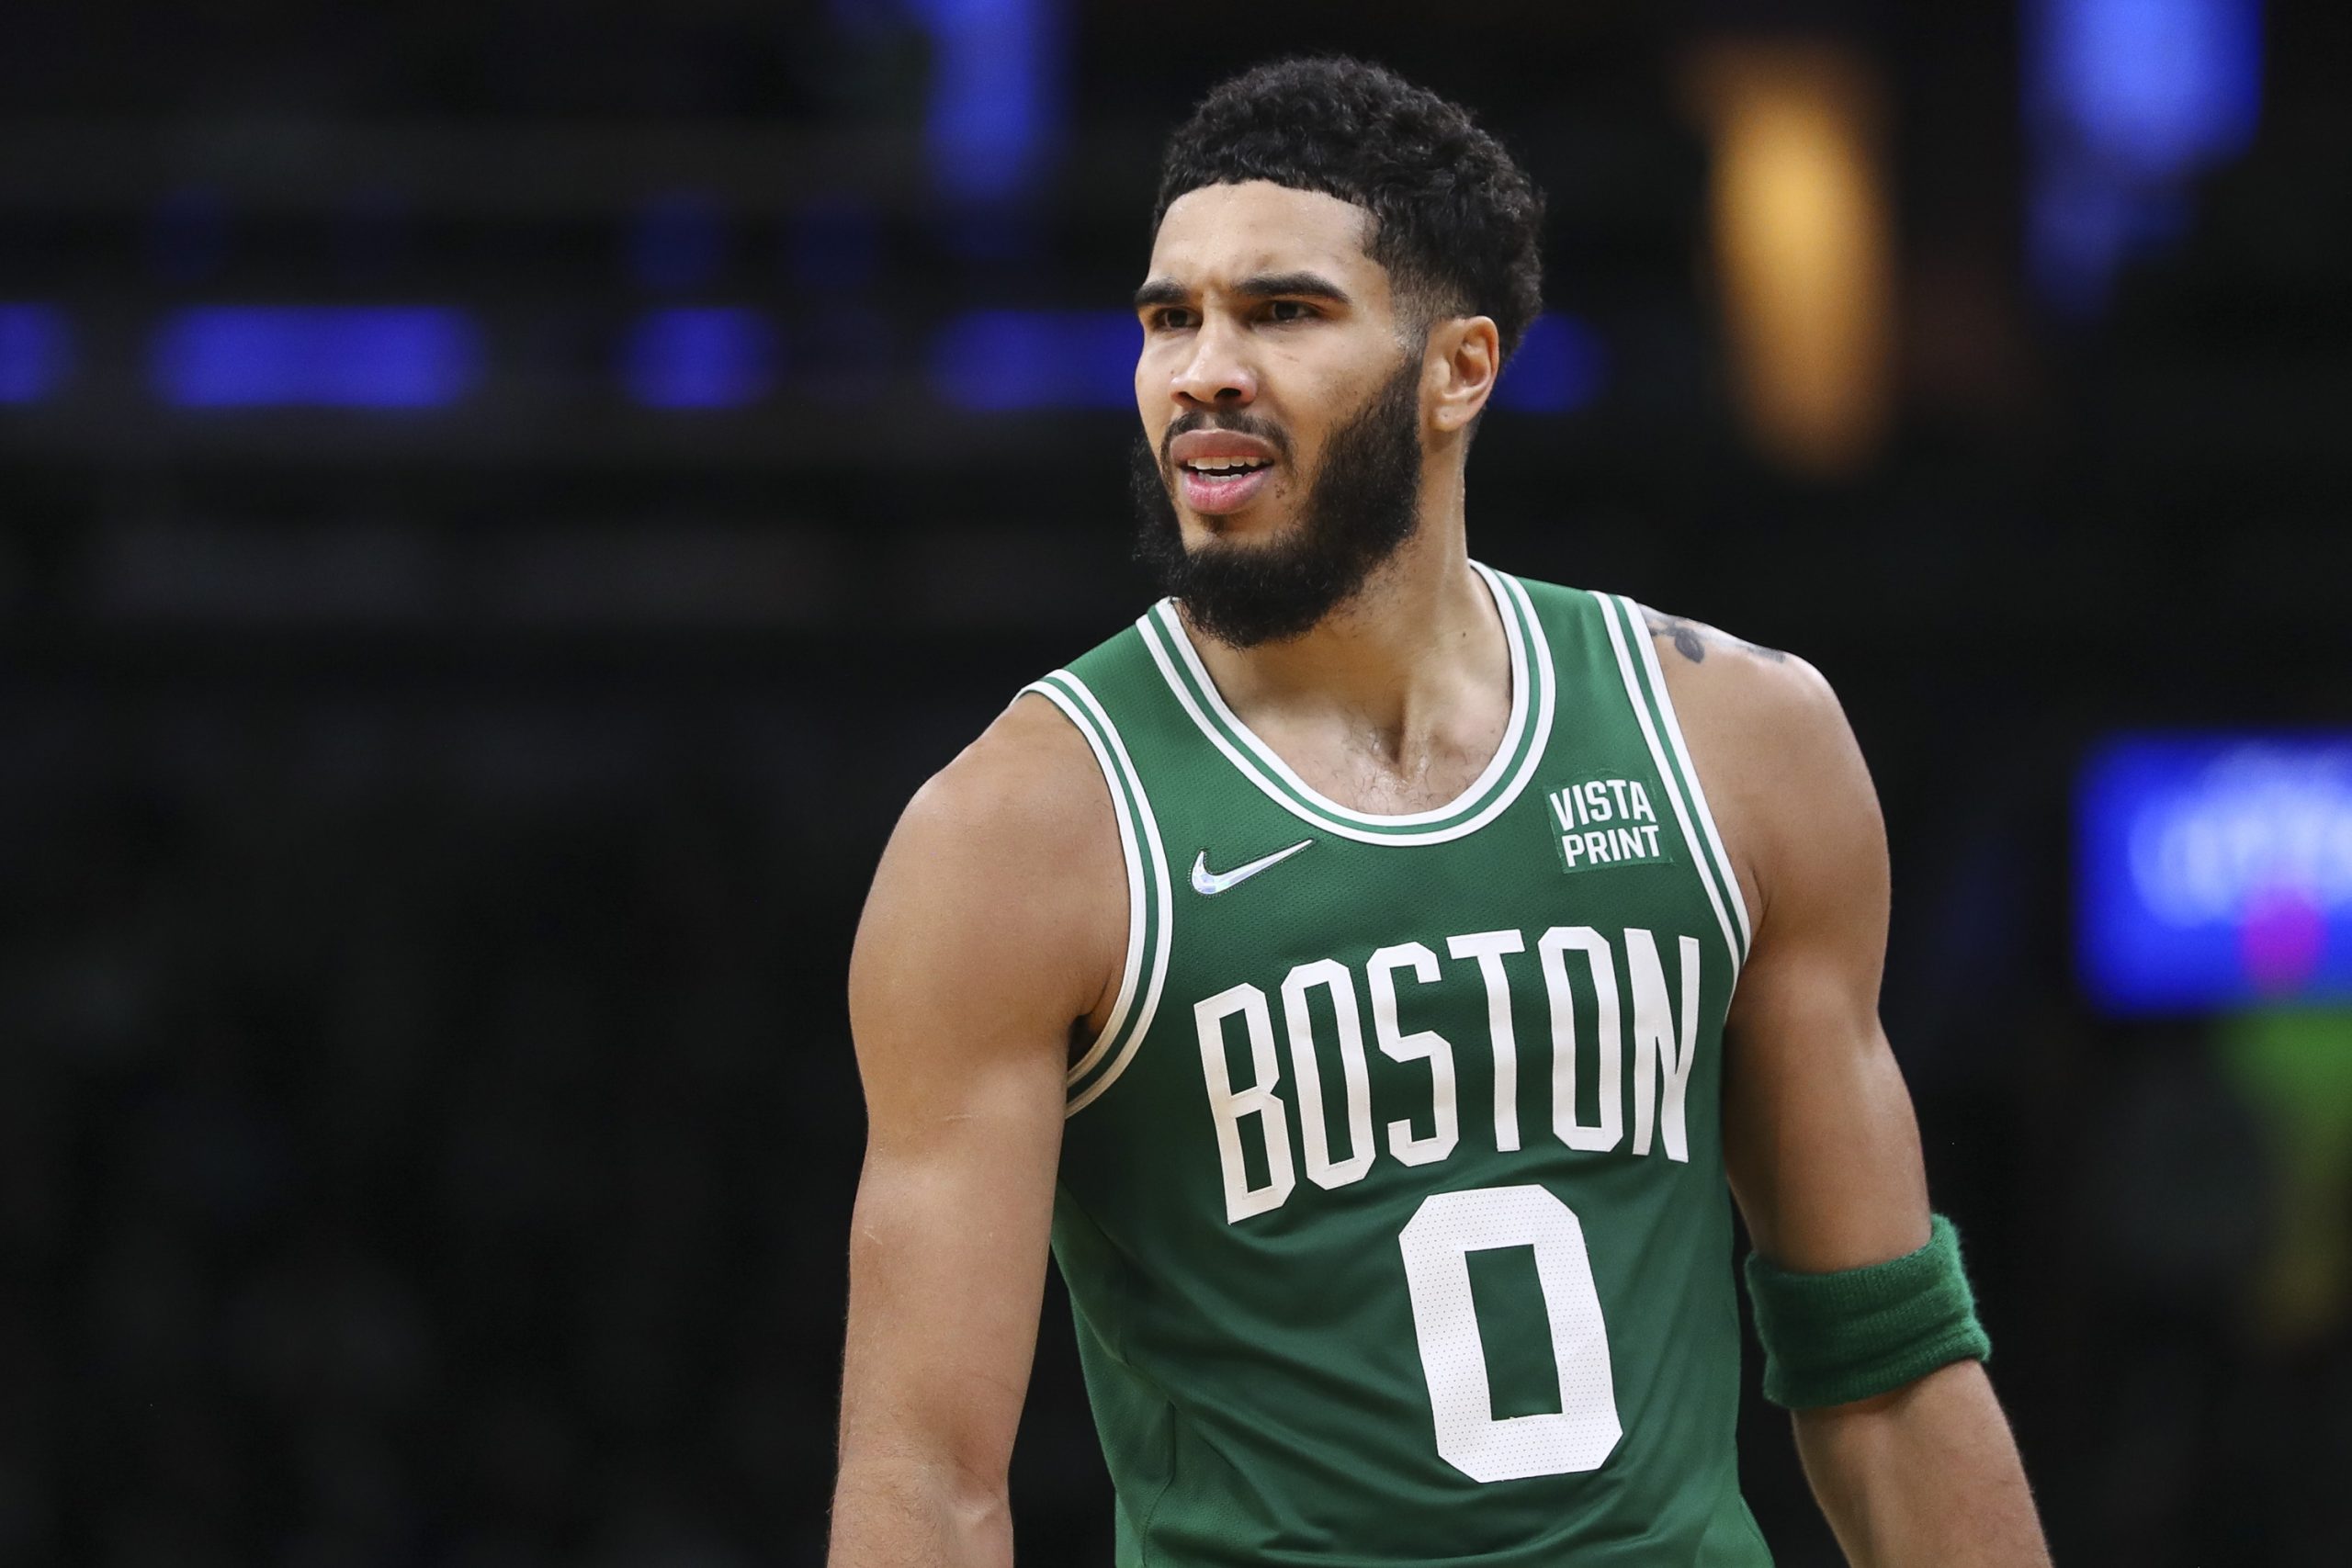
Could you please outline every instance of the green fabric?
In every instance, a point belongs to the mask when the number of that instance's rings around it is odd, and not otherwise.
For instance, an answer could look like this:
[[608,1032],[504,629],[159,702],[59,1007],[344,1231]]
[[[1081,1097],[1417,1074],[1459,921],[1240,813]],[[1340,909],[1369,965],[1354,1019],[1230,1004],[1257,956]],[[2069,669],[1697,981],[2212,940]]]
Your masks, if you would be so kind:
[[1930,1240],[1917,1251],[1881,1263],[1826,1273],[1800,1273],[1782,1269],[1751,1253],[1745,1267],[1758,1336],[1766,1351],[1764,1396],[1784,1408],[1805,1409],[1845,1404],[1882,1394],[1956,1360],[1989,1359],[1991,1345],[1977,1318],[1955,1227],[1941,1214],[1932,1216]]
[[1750,931],[1692,777],[1638,609],[1623,600],[1487,575],[1512,652],[1514,707],[1493,769],[1449,805],[1400,819],[1347,813],[1291,773],[1228,711],[1164,608],[1031,688],[1079,727],[1105,773],[1129,867],[1130,956],[1104,1033],[1072,1064],[1054,1238],[1117,1505],[1118,1568],[1770,1568],[1736,1473],[1740,1342],[1732,1220],[1721,1155],[1722,1027]]

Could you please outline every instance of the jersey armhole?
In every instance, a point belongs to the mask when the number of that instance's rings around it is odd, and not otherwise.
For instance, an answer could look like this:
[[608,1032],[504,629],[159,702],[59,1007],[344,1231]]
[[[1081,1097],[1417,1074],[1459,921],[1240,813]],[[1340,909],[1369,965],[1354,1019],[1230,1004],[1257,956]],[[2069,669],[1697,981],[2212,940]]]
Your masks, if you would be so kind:
[[1170,890],[1156,818],[1117,728],[1086,683],[1069,670],[1058,670],[1021,690],[1049,700],[1081,734],[1102,772],[1114,806],[1128,896],[1127,942],[1119,986],[1102,1032],[1066,1073],[1066,1116],[1074,1115],[1102,1095],[1126,1068],[1149,1027],[1164,982],[1170,942]]
[[1626,596],[1595,593],[1629,701],[1728,951],[1735,987],[1752,939],[1750,919],[1738,880],[1705,797],[1640,607]]

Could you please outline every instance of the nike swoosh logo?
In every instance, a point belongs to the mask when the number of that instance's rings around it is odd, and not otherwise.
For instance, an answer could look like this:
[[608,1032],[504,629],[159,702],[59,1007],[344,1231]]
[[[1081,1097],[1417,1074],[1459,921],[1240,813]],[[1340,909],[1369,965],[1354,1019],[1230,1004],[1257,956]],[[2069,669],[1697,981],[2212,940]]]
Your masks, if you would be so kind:
[[1220,894],[1312,845],[1316,841],[1311,838],[1226,873],[1212,873],[1207,869],[1205,849],[1199,854],[1192,870],[1192,885],[1196,892],[1207,897]]

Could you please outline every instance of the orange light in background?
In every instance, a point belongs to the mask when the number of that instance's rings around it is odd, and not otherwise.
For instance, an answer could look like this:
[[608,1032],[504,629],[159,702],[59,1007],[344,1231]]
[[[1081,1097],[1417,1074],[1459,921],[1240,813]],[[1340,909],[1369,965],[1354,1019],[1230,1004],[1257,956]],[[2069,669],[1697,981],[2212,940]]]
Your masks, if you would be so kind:
[[1690,80],[1714,147],[1711,216],[1737,399],[1747,424],[1763,449],[1792,468],[1825,478],[1850,472],[1870,458],[1889,423],[1894,339],[1889,215],[1877,146],[1881,98],[1869,63],[1835,46],[1725,43],[1710,46],[1695,58]]

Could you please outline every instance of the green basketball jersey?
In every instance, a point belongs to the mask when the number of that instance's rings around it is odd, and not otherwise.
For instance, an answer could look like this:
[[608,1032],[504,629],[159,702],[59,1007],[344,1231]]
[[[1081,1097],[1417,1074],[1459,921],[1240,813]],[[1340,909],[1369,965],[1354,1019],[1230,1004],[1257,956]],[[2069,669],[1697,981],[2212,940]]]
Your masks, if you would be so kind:
[[1487,771],[1452,805],[1407,816],[1363,815],[1317,795],[1226,707],[1169,604],[1029,690],[1055,703],[1086,738],[1111,785],[1130,896],[1126,964],[1106,1030],[1071,1067],[1054,1237],[1116,1500],[1119,1564],[1463,1564],[1744,1568],[1770,1560],[1737,1490],[1734,1439],[1739,1352],[1728,1197],[1721,1154],[1722,1026],[1748,938],[1748,915],[1697,781],[1639,610],[1627,600],[1521,581],[1479,567],[1508,630],[1512,686],[1508,734]]

